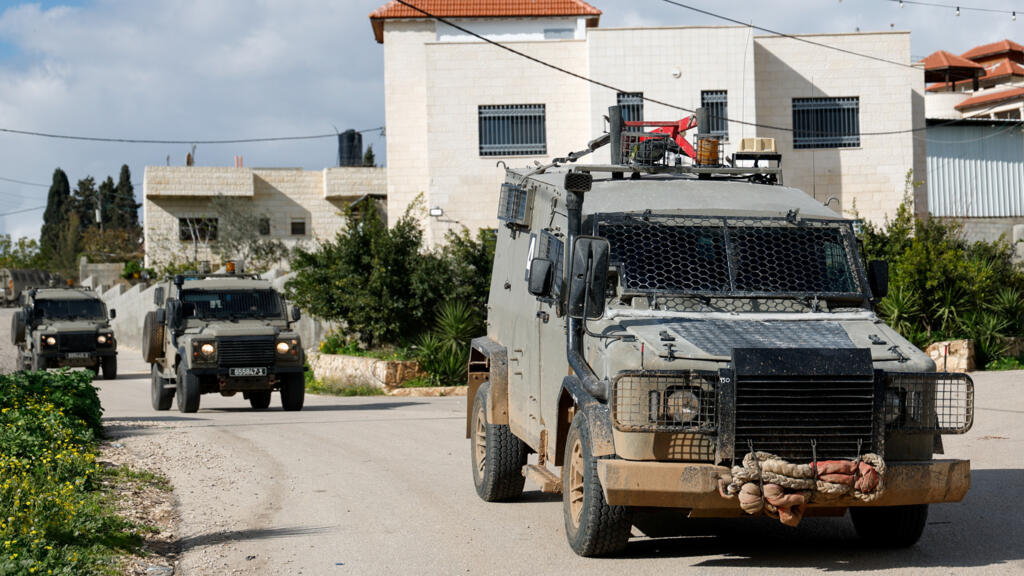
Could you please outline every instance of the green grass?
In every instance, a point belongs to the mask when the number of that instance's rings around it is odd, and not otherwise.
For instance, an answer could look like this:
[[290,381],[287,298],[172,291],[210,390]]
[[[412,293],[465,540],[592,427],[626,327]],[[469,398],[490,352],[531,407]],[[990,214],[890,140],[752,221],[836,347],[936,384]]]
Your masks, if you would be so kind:
[[353,340],[346,341],[343,335],[336,333],[331,333],[320,343],[319,352],[326,354],[335,354],[371,358],[389,361],[407,361],[416,359],[414,351],[409,348],[392,346],[370,349],[362,349],[357,341]]
[[307,392],[315,394],[341,396],[347,397],[356,396],[378,396],[387,394],[384,390],[370,386],[335,387],[326,385],[321,381],[316,379],[311,369],[305,372],[305,388]]
[[147,474],[118,469],[105,469],[96,462],[98,437],[102,431],[100,420],[102,409],[89,371],[19,372],[0,376],[0,574],[29,574],[94,575],[118,573],[118,556],[138,551],[142,543],[141,533],[150,530],[119,517],[114,508],[116,496],[112,490],[130,480],[145,478]]
[[1024,370],[1024,355],[1021,356],[1013,357],[1001,357],[986,364],[985,369],[991,371]]

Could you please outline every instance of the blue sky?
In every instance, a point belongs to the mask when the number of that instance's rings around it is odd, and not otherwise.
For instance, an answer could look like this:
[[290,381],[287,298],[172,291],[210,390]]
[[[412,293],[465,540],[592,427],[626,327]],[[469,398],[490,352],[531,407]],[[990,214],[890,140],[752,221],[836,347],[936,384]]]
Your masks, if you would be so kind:
[[[220,139],[331,133],[336,128],[370,128],[384,124],[382,46],[374,41],[367,15],[386,0],[100,0],[23,2],[0,0],[0,128],[78,135],[163,139]],[[1024,43],[1024,0],[975,0],[971,6],[1021,10],[1021,21],[1011,22],[1009,17],[964,11],[959,18],[944,9],[897,5],[883,0],[741,0],[737,1],[681,0],[756,25],[791,33],[911,30],[913,56],[922,57],[939,48],[960,53],[975,45],[1008,38]],[[55,167],[64,168],[73,184],[88,175],[100,180],[129,164],[139,194],[145,165],[182,164],[190,146],[105,144],[42,139],[0,133],[0,178],[49,184]],[[201,165],[232,165],[234,155],[244,155],[246,165],[320,169],[335,162],[336,144],[332,139],[302,142],[198,147],[197,162]],[[656,0],[590,0],[603,11],[602,27],[726,24]],[[0,233],[38,237],[42,210],[7,216],[3,213],[45,204],[46,188],[0,181]],[[383,160],[385,143],[378,134],[368,134],[364,139]]]

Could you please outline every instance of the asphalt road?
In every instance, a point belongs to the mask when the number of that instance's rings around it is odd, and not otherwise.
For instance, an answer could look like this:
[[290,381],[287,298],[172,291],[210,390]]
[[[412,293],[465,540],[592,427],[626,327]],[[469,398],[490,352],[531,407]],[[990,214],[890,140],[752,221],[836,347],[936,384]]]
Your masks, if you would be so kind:
[[1024,573],[1024,549],[1020,534],[1024,516],[1024,372],[976,373],[976,417],[973,431],[961,437],[945,436],[946,456],[972,459],[972,487],[963,503],[932,506],[926,532],[916,547],[899,551],[875,551],[861,548],[847,519],[807,519],[795,530],[765,519],[684,521],[686,536],[660,539],[634,538],[624,556],[611,559],[582,559],[573,554],[564,540],[560,499],[536,491],[529,483],[521,502],[492,505],[479,500],[473,489],[464,421],[465,398],[345,398],[310,396],[302,413],[284,413],[276,394],[270,410],[256,412],[243,399],[204,395],[199,413],[155,412],[150,408],[148,368],[134,349],[121,351],[119,380],[99,381],[106,425],[117,443],[134,454],[141,466],[164,471],[174,484],[180,512],[181,574],[669,574],[690,568],[694,573],[787,574],[838,571],[903,574]]

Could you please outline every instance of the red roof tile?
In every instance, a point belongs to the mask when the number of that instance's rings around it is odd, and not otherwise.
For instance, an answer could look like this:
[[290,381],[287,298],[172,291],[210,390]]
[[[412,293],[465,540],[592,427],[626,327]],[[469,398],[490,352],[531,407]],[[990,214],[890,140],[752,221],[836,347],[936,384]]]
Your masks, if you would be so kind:
[[970,60],[974,60],[989,56],[1011,51],[1024,52],[1024,46],[1007,39],[1000,41],[975,47],[962,54],[962,57]]
[[[407,0],[412,4],[433,15],[445,18],[529,17],[558,16],[587,16],[600,17],[601,11],[581,0]],[[398,18],[426,18],[423,13],[396,1],[392,0],[369,15],[377,42],[383,43],[383,20]]]
[[955,68],[959,67],[966,68],[979,69],[983,68],[980,64],[950,53],[946,51],[941,50],[931,54],[922,61],[926,70],[939,70],[947,68]]
[[990,105],[1007,100],[1010,100],[1015,98],[1024,97],[1024,88],[1013,88],[1009,89],[996,91],[985,91],[976,96],[967,99],[953,107],[958,110],[963,110],[969,108],[973,108],[985,105]]
[[[985,73],[979,80],[990,80],[1003,77],[1014,76],[1019,76],[1024,77],[1024,67],[1006,58],[1005,58],[994,64],[984,67]],[[948,88],[949,84],[940,83],[931,85],[926,89],[929,91],[936,91]],[[957,85],[962,85],[972,80],[962,80],[955,83]]]

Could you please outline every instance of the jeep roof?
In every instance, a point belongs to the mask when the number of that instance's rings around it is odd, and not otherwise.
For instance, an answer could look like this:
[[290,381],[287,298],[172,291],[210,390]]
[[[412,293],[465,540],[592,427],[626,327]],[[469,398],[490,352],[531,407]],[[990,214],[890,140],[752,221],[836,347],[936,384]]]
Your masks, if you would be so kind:
[[98,300],[100,299],[96,293],[76,288],[41,288],[36,290],[33,299],[54,299],[77,300]]

